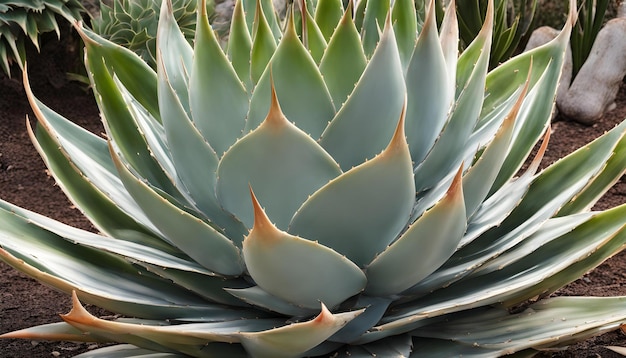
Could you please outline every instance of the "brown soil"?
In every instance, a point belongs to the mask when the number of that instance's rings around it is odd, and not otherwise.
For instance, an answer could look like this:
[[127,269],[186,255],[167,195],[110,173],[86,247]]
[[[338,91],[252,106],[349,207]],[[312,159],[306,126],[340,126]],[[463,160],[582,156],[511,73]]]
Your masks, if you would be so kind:
[[[89,223],[69,202],[51,177],[47,175],[45,166],[30,142],[25,125],[25,113],[32,117],[18,73],[12,80],[0,73],[0,198],[72,225],[86,229],[92,229]],[[76,56],[68,56],[67,46],[53,39],[42,51],[43,55],[33,54],[30,58],[29,70],[32,89],[45,104],[97,134],[102,131],[96,106],[92,95],[82,84],[67,81],[64,72],[77,71]],[[0,262],[0,334],[35,325],[59,321],[57,314],[69,312],[71,298],[38,283]],[[554,132],[545,161],[548,164],[590,141],[626,118],[626,86],[622,87],[618,99],[618,108],[608,113],[595,126],[587,127],[562,119],[557,118],[553,126]],[[626,252],[612,258],[579,280],[562,289],[558,294],[567,295],[588,295],[595,296],[626,295]],[[0,340],[0,357],[6,358],[41,357],[70,357],[98,345],[65,342],[59,343]],[[626,346],[626,336],[618,331],[590,339],[555,355],[561,357],[620,357],[605,348],[606,344]],[[626,182],[621,181],[597,204],[597,209],[606,209],[626,202]],[[95,315],[107,315],[104,311],[91,307]]]

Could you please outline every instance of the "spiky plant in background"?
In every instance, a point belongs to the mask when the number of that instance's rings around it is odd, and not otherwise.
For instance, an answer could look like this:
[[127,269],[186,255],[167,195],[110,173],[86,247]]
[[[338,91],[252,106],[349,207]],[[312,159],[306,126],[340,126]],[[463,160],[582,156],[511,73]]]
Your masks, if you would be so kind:
[[[588,212],[593,203],[623,174],[626,167],[625,123],[536,174],[548,141],[550,113],[574,14],[555,41],[519,56],[488,72],[494,4],[490,4],[485,23],[476,40],[457,57],[458,30],[454,11],[447,12],[439,34],[432,5],[418,37],[413,0],[369,1],[353,18],[352,3],[345,12],[340,0],[320,0],[316,7],[289,14],[284,32],[280,31],[269,0],[258,1],[253,22],[248,25],[241,1],[235,7],[227,51],[222,51],[201,3],[193,49],[175,23],[170,1],[163,2],[157,38],[158,69],[156,73],[135,54],[84,29],[78,29],[86,44],[87,65],[107,133],[103,140],[55,113],[34,97],[25,78],[27,93],[40,125],[28,131],[58,184],[101,232],[97,234],[79,230],[0,201],[0,257],[14,267],[73,296],[74,307],[60,322],[5,334],[3,338],[52,339],[125,343],[86,353],[82,357],[196,357],[389,356],[493,356],[516,353],[527,355],[617,328],[626,318],[626,298],[545,297],[619,251],[626,242],[626,204],[604,212]],[[131,318],[108,320],[92,317],[81,305],[81,300]],[[541,137],[544,141],[527,169],[516,175]]]
[[[161,4],[161,0],[113,0],[111,5],[101,3],[101,15],[92,21],[93,31],[103,37],[115,43],[123,46],[133,51],[154,68],[156,68],[156,41],[157,27]],[[197,0],[172,0],[172,6],[174,17],[180,29],[189,41],[193,40],[195,33]],[[211,14],[215,5],[213,1],[207,1],[208,13]],[[222,33],[229,27],[221,25]]]
[[[494,0],[495,13],[494,24],[494,30],[490,58],[490,68],[494,68],[502,62],[510,58],[518,48],[523,38],[530,34],[529,31],[532,31],[534,16],[537,6],[537,0]],[[470,44],[480,31],[485,18],[488,0],[479,0],[477,1],[459,1],[457,4],[457,12],[459,17],[460,31],[460,36],[463,46]]]
[[60,30],[57,21],[57,14],[68,21],[73,22],[81,19],[81,15],[84,10],[79,0],[0,0],[0,65],[5,73],[10,75],[11,67],[15,62],[22,70],[26,59],[26,42],[31,41],[38,50],[40,34],[53,31],[60,37]]

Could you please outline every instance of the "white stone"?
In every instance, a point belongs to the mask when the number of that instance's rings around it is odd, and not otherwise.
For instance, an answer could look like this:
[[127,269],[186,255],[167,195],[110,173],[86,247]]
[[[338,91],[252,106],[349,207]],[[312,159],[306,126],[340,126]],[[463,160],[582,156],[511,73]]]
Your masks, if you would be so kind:
[[557,105],[560,111],[566,116],[585,124],[592,124],[606,112],[615,106],[614,102],[621,82],[626,74],[626,18],[617,18],[611,20],[600,30],[589,55],[579,72],[564,96],[557,96]]

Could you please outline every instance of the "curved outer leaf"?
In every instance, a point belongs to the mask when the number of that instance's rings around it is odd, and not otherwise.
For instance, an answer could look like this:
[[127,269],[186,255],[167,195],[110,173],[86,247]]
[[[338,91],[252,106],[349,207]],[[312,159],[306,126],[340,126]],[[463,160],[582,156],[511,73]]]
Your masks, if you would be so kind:
[[132,173],[125,163],[122,163],[115,149],[111,148],[112,158],[120,174],[121,181],[150,219],[168,238],[172,243],[199,263],[205,267],[220,274],[237,276],[243,272],[243,265],[239,254],[239,250],[232,242],[218,231],[198,218],[181,210],[162,197],[151,187]]
[[[382,37],[373,55],[356,87],[346,102],[324,131],[319,143],[330,153],[340,165],[344,171],[362,163],[367,159],[372,158],[382,150],[393,135],[395,122],[402,112],[403,102],[406,96],[406,90],[402,68],[390,17],[388,17]],[[378,98],[387,98],[384,102],[373,100]]]
[[412,164],[404,133],[404,111],[398,123],[396,131],[389,145],[380,155],[341,175],[320,189],[305,202],[293,218],[289,231],[294,234],[317,241],[340,252],[362,268],[391,243],[405,226],[410,215],[415,193],[412,175]]
[[337,314],[333,315],[322,303],[322,308],[321,312],[315,319],[306,322],[298,323],[268,331],[249,333],[242,333],[242,344],[251,355],[255,357],[289,357],[300,356],[321,343],[364,311],[362,310]]
[[[412,332],[419,337],[437,338],[442,340],[429,347],[433,350],[420,350],[426,345],[426,341],[420,339],[414,342],[415,354],[441,354],[442,357],[461,354],[468,357],[489,355],[494,356],[505,355],[531,348],[539,350],[573,342],[582,338],[616,329],[626,318],[623,312],[626,305],[625,297],[555,297],[533,304],[523,312],[516,314],[510,314],[505,310],[498,308],[489,308],[473,311],[472,315],[460,315],[442,324],[429,325]],[[528,336],[532,331],[532,339]]]
[[218,168],[217,194],[224,208],[240,219],[248,228],[252,227],[254,213],[250,204],[248,187],[252,186],[260,199],[268,203],[267,210],[269,214],[277,223],[278,227],[286,229],[295,212],[309,196],[332,179],[342,174],[338,164],[310,137],[288,121],[282,112],[275,91],[272,90],[271,108],[265,120],[259,127],[236,143],[223,157]]
[[[245,227],[229,213],[225,212],[218,201],[215,190],[218,159],[213,149],[204,139],[188,117],[168,80],[168,73],[163,67],[162,60],[157,61],[159,68],[159,100],[165,133],[177,172],[177,178],[182,182],[180,190],[188,193],[193,205],[199,208],[210,222],[219,226],[228,236],[234,242],[239,245],[243,239],[246,232]],[[197,165],[198,161],[203,162],[202,166]]]
[[478,160],[468,171],[463,179],[463,190],[466,194],[465,199],[466,213],[469,218],[476,211],[486,198],[492,185],[495,180],[506,157],[508,147],[513,134],[516,118],[521,107],[528,88],[528,82],[527,81],[514,106],[507,115],[501,127],[492,140],[484,150]]
[[[569,17],[563,29],[555,39],[547,44],[520,55],[499,66],[488,75],[486,82],[486,97],[483,106],[483,113],[495,107],[497,102],[509,95],[518,86],[524,81],[524,77],[531,71],[532,75],[530,80],[531,86],[531,91],[541,91],[533,103],[524,104],[520,113],[521,118],[515,132],[513,140],[506,160],[491,191],[493,192],[507,181],[517,172],[532,149],[533,145],[540,137],[550,120],[556,89],[561,72],[565,52],[572,26],[576,20],[576,11],[575,6],[570,9]],[[536,85],[540,79],[545,82],[541,85]],[[532,58],[532,69],[530,66]]]
[[250,233],[243,242],[243,256],[250,275],[263,290],[295,305],[306,308],[315,309],[321,302],[333,307],[359,292],[365,287],[366,278],[362,271],[352,262],[345,257],[329,248],[315,242],[294,236],[279,230],[271,223],[251,191],[254,213],[254,225]]
[[194,123],[214,150],[220,157],[241,135],[245,124],[245,120],[248,109],[248,97],[245,89],[239,79],[235,70],[222,51],[215,35],[209,24],[205,5],[200,5],[203,10],[198,13],[195,42],[195,48],[189,83],[191,113]]
[[456,11],[456,0],[451,0],[448,4],[440,29],[440,41],[447,67],[448,78],[446,82],[448,85],[447,87],[449,91],[446,96],[449,102],[453,101],[456,90],[456,74],[458,59],[458,54],[459,32]]
[[346,99],[354,89],[355,84],[358,82],[367,64],[367,60],[361,43],[359,34],[351,15],[352,9],[352,1],[350,1],[346,10],[330,39],[326,50],[320,64],[319,68],[328,89],[332,97],[335,108],[340,109]]
[[99,230],[119,239],[130,239],[134,231],[138,238],[141,234],[157,236],[143,243],[152,242],[151,246],[160,242],[158,229],[147,222],[144,214],[134,202],[127,191],[119,189],[121,183],[117,177],[115,168],[109,156],[103,155],[106,145],[104,140],[77,126],[40,103],[32,94],[27,83],[25,88],[35,114],[41,124],[37,129],[36,137],[27,121],[30,137],[54,177],[69,198],[88,215],[89,219]]
[[435,16],[434,1],[431,1],[426,19],[409,62],[406,77],[407,94],[409,99],[407,110],[406,128],[411,155],[416,166],[422,162],[439,136],[447,118],[449,110],[452,105],[454,88],[449,88],[455,84],[449,81],[449,76],[444,55],[437,32],[437,25]]
[[318,138],[328,123],[335,115],[335,110],[327,88],[315,62],[298,37],[295,28],[292,16],[287,23],[287,29],[270,63],[263,74],[252,96],[246,126],[247,131],[255,129],[263,120],[267,114],[270,107],[272,81],[283,108],[285,115],[301,129],[314,138]]
[[113,71],[128,90],[157,121],[160,121],[160,117],[157,98],[157,76],[153,69],[144,61],[133,52],[125,48],[103,38],[94,33],[90,30],[79,25],[76,29],[83,40],[86,48],[87,54],[92,53],[89,63],[95,62],[98,57]]
[[[0,258],[13,267],[36,279],[61,291],[69,293],[76,289],[80,296],[87,302],[120,314],[151,319],[157,319],[210,317],[217,320],[224,319],[238,319],[243,316],[249,316],[249,311],[228,309],[208,302],[169,282],[156,278],[120,257],[115,255],[74,244],[45,230],[11,218],[12,214],[0,209],[3,235],[0,236]],[[9,235],[18,232],[30,232],[29,242],[22,241],[16,242],[8,239]]]
[[104,62],[106,59],[100,56],[96,43],[86,41],[86,54],[92,81],[96,91],[107,134],[112,141],[116,142],[126,160],[132,165],[133,169],[137,171],[152,184],[173,195],[178,192],[159,164],[150,153],[145,138],[140,132],[121,90],[119,86],[119,82],[115,82],[112,75],[107,68]]
[[186,355],[173,353],[158,353],[152,350],[149,350],[131,345],[124,344],[122,345],[115,345],[92,350],[76,356],[73,358],[186,358]]
[[366,269],[368,283],[365,292],[371,295],[382,296],[390,296],[401,292],[411,287],[434,271],[452,255],[465,231],[466,223],[465,203],[461,178],[462,166],[457,173],[455,178],[445,197],[430,210],[423,215],[403,233],[401,237],[376,258]]

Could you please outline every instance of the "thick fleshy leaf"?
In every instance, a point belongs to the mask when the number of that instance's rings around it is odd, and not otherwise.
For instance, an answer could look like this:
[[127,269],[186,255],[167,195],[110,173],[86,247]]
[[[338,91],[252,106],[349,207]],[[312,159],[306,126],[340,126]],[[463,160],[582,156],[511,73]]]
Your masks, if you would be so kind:
[[[170,151],[176,168],[176,176],[181,182],[181,190],[189,194],[192,205],[196,206],[208,220],[221,228],[235,244],[240,244],[246,232],[244,226],[228,212],[224,211],[218,201],[215,189],[218,158],[212,147],[207,143],[188,117],[169,82],[167,72],[162,66],[162,62],[159,58],[158,65],[160,70],[159,77],[159,101],[161,108],[162,119],[167,140],[171,147]],[[197,165],[198,160],[202,162],[202,166]]]
[[263,120],[267,114],[270,107],[271,89],[273,83],[285,115],[301,129],[315,138],[319,137],[329,121],[335,116],[335,110],[328,90],[314,60],[299,39],[294,26],[292,15],[288,21],[286,31],[268,66],[264,71],[252,96],[246,126],[248,131],[256,128]]
[[173,12],[173,8],[171,0],[163,0],[159,17],[157,36],[157,58],[161,57],[164,67],[167,71],[170,84],[179,98],[188,115],[191,115],[189,79],[189,75],[192,69],[193,59],[193,49],[178,26]]
[[202,4],[197,21],[194,54],[189,83],[191,114],[194,123],[214,150],[220,157],[241,135],[245,124],[245,120],[248,109],[248,97],[245,89],[239,79],[235,70],[221,49],[219,42],[209,24],[206,7]]
[[[28,128],[31,139],[47,164],[48,168],[68,197],[87,214],[92,223],[101,231],[120,239],[125,239],[124,233],[135,232],[158,236],[158,230],[153,226],[146,223],[145,216],[125,190],[119,190],[121,183],[117,177],[115,168],[106,151],[106,141],[75,125],[39,102],[32,94],[30,87],[26,85],[27,94],[32,107],[41,125],[37,127],[36,137],[27,121]],[[161,241],[155,238],[149,241],[156,242]]]
[[288,316],[301,317],[310,316],[316,313],[318,311],[313,309],[300,307],[270,294],[258,286],[251,287],[238,289],[225,289],[228,293],[244,302],[246,302],[252,305]]
[[366,1],[365,10],[361,31],[362,41],[365,52],[368,56],[371,56],[380,40],[379,31],[381,24],[386,23],[385,18],[390,16],[388,14],[390,7],[391,0],[376,0],[372,1]]
[[[345,171],[372,158],[383,150],[393,135],[396,121],[402,111],[403,106],[406,95],[404,76],[390,16],[388,17],[382,37],[373,56],[351,95],[332,121],[324,131],[320,140],[321,145],[331,154]],[[385,101],[375,100],[385,97]]]
[[435,4],[432,0],[426,19],[409,62],[406,77],[407,94],[410,99],[407,108],[406,130],[413,160],[416,166],[424,159],[439,136],[447,118],[449,110],[452,106],[454,90],[450,81],[445,59],[438,35],[435,14]]
[[365,292],[371,295],[386,296],[397,294],[411,287],[434,271],[446,261],[454,252],[465,231],[466,225],[466,216],[463,189],[461,180],[462,168],[460,168],[452,184],[444,198],[409,227],[405,233],[367,266],[366,273],[368,280],[368,285]]
[[[576,21],[576,7],[574,6],[563,29],[555,39],[546,45],[537,48],[519,55],[494,69],[487,77],[486,84],[486,96],[483,105],[483,111],[488,111],[523,83],[530,70],[532,74],[530,81],[531,85],[530,93],[537,91],[542,92],[532,103],[524,104],[520,112],[521,119],[517,126],[509,153],[501,171],[494,185],[492,192],[501,186],[517,172],[532,149],[533,145],[541,136],[550,120],[554,103],[554,97],[560,76],[565,52],[572,26]],[[544,84],[538,84],[539,80]]]
[[392,15],[392,21],[394,25],[394,30],[399,50],[401,61],[405,70],[407,68],[412,56],[416,42],[417,36],[417,19],[415,15],[416,9],[414,0],[398,0],[393,3],[391,11]]
[[[66,293],[77,290],[81,298],[89,303],[123,315],[156,319],[211,317],[215,319],[237,319],[249,313],[241,310],[226,309],[222,306],[214,305],[182,288],[160,279],[155,278],[146,271],[140,269],[119,256],[74,244],[52,233],[19,220],[11,219],[10,213],[0,209],[3,235],[0,235],[0,258],[18,270],[46,284]],[[30,233],[29,241],[9,240],[10,236],[16,237],[16,231]]]
[[329,337],[359,315],[363,310],[336,314],[332,314],[322,303],[322,309],[320,314],[312,320],[305,322],[293,324],[268,331],[251,333],[241,333],[242,344],[251,355],[257,357],[292,357],[301,355],[323,342]]
[[463,190],[465,194],[465,203],[467,216],[470,217],[479,207],[487,196],[493,184],[506,157],[507,152],[513,133],[516,118],[521,107],[528,88],[528,81],[521,92],[514,106],[507,115],[501,127],[492,140],[483,151],[479,159],[470,168],[463,178]]
[[171,195],[176,195],[177,191],[159,163],[152,156],[145,138],[139,129],[122,91],[119,86],[119,82],[114,81],[113,75],[109,71],[104,62],[107,58],[102,58],[99,54],[96,46],[91,47],[87,41],[87,59],[92,81],[94,85],[108,138],[117,144],[122,154],[135,170],[137,171],[153,185],[158,187]]
[[418,337],[426,337],[439,339],[433,344],[428,344],[428,339],[417,339],[414,343],[414,354],[429,356],[439,355],[448,356],[461,354],[468,357],[489,355],[494,356],[506,355],[532,348],[538,350],[565,345],[576,341],[582,337],[599,334],[616,329],[625,318],[623,313],[626,303],[623,297],[555,297],[533,304],[522,313],[512,314],[500,308],[488,308],[472,311],[472,315],[461,315],[443,324],[435,324],[426,326],[413,332]]
[[263,290],[295,305],[313,309],[321,302],[331,307],[335,306],[352,296],[358,293],[365,287],[366,279],[362,271],[350,260],[333,250],[316,242],[291,235],[278,229],[271,223],[252,193],[252,200],[254,208],[254,226],[244,241],[243,246],[243,255],[247,269],[254,280]]
[[406,225],[413,205],[415,193],[412,174],[412,164],[404,133],[404,113],[402,113],[395,133],[387,148],[375,158],[356,167],[336,178],[312,195],[296,213],[290,226],[289,232],[321,243],[336,250],[363,268],[392,242]]
[[301,9],[302,27],[302,41],[314,60],[316,64],[319,64],[327,46],[327,41],[324,37],[324,35],[313,17],[310,13],[305,1],[303,1]]
[[270,112],[260,126],[236,143],[223,157],[218,168],[217,194],[224,208],[239,218],[248,228],[252,227],[254,214],[249,197],[249,186],[253,187],[260,200],[267,203],[267,212],[277,223],[278,228],[286,229],[295,212],[310,195],[341,173],[339,166],[313,139],[289,122],[282,112],[274,91],[272,95]]
[[125,345],[117,345],[105,347],[93,350],[75,356],[75,358],[184,358],[188,356],[183,354],[169,353],[159,353],[152,350],[141,348],[131,345],[123,344]]
[[329,41],[338,24],[344,13],[343,4],[341,0],[318,0],[315,13],[315,21],[324,36],[325,40]]
[[130,50],[105,39],[97,35],[90,30],[79,25],[77,30],[85,44],[87,54],[91,53],[91,58],[88,63],[95,62],[98,57],[113,71],[128,90],[155,119],[160,120],[157,97],[157,76],[153,69],[142,59]]
[[240,258],[239,249],[227,238],[217,230],[200,219],[184,211],[172,204],[141,179],[137,177],[117,155],[116,150],[112,148],[111,153],[124,185],[144,211],[148,217],[157,228],[167,236],[172,243],[199,263],[208,269],[224,275],[240,275],[244,269]]
[[319,67],[321,73],[332,97],[335,108],[340,109],[346,99],[354,89],[355,84],[358,82],[367,64],[367,60],[361,43],[359,34],[351,15],[352,9],[352,1],[350,1],[347,9],[337,26],[331,37]]
[[231,21],[227,51],[228,57],[241,82],[245,84],[248,94],[252,89],[252,84],[250,74],[250,57],[252,45],[252,40],[245,21],[245,16],[243,8],[243,0],[237,0],[235,4]]
[[483,28],[473,43],[468,47],[459,60],[459,65],[460,70],[457,74],[457,86],[463,86],[456,91],[460,91],[452,112],[449,117],[448,122],[434,145],[422,163],[418,165],[415,171],[416,190],[419,192],[433,188],[458,167],[464,160],[463,149],[475,125],[478,121],[483,99],[483,91],[488,68],[493,16],[493,6],[490,2]]
[[254,13],[254,22],[252,34],[252,43],[250,59],[250,74],[253,85],[256,85],[264,71],[268,66],[270,59],[276,50],[276,41],[261,5],[261,0],[256,0],[256,9]]

